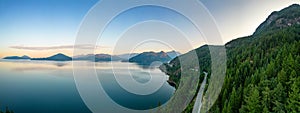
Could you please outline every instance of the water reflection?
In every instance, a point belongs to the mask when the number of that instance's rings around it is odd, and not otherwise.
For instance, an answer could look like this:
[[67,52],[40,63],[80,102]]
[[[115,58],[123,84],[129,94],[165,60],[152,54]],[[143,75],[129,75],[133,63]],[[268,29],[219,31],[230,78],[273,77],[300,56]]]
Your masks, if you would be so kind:
[[[0,99],[1,105],[7,105],[16,112],[32,112],[55,113],[64,113],[68,112],[85,113],[90,112],[83,102],[77,90],[73,76],[73,69],[72,62],[41,61],[19,60],[0,60]],[[120,81],[112,82],[115,76],[119,76],[121,79],[121,83],[123,82],[128,84],[128,81],[132,79],[141,84],[146,84],[153,79],[150,75],[157,75],[157,77],[154,76],[154,80],[165,75],[158,70],[157,67],[151,66],[143,66],[132,63],[116,62],[100,62],[78,61],[74,61],[81,64],[81,65],[75,69],[95,69],[103,86],[105,86],[106,92],[108,94],[117,102],[121,103],[121,105],[136,109],[145,109],[155,107],[159,101],[160,102],[164,103],[172,96],[174,89],[165,83],[162,89],[157,93],[151,97],[138,96],[130,94],[122,86],[118,85]],[[137,91],[147,90],[147,87],[139,87],[135,86]],[[102,103],[112,103],[110,101]],[[131,72],[131,76],[127,74]],[[140,105],[142,100],[143,105]],[[116,74],[114,76],[113,70]]]
[[27,71],[43,71],[56,70],[55,68],[40,67],[39,67],[18,67],[10,69],[13,71],[18,71],[22,72]]
[[62,67],[70,64],[67,63],[57,62],[58,63],[53,63],[58,67]]
[[19,62],[21,61],[15,62],[7,62],[7,61],[4,63],[0,63],[0,65],[1,67],[6,66],[6,68],[10,68],[13,71],[18,71],[22,72],[27,71],[49,71],[54,70],[71,69],[72,67],[70,62]]
[[64,113],[69,112],[84,113],[88,113],[90,112],[81,99],[77,91],[72,74],[72,68],[71,62],[50,62],[18,60],[0,60],[0,90],[1,88],[0,97],[0,104],[7,106],[15,112],[26,113]]

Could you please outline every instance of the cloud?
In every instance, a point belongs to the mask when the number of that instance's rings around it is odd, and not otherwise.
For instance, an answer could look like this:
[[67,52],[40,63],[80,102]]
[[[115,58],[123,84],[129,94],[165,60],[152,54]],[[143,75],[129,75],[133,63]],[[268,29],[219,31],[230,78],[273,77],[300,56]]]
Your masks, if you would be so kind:
[[69,45],[53,46],[42,46],[38,47],[30,46],[11,46],[9,47],[14,49],[29,50],[51,50],[66,49],[71,49],[75,48],[82,49],[91,49],[106,48],[110,48],[106,46],[96,46],[87,44],[83,44],[81,45]]

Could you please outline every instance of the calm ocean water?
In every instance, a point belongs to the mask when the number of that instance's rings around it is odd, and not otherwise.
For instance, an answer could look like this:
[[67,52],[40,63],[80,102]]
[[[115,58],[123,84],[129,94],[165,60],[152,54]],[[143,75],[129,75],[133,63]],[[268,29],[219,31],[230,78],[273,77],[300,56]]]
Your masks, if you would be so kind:
[[[39,61],[16,61],[0,60],[0,105],[3,110],[6,105],[15,112],[18,113],[89,113],[91,112],[85,104],[77,90],[73,74],[73,69],[72,62],[61,62]],[[138,110],[144,110],[154,108],[159,104],[163,104],[167,102],[176,90],[165,82],[157,90],[153,90],[157,86],[151,85],[163,78],[167,80],[167,75],[161,72],[158,68],[141,66],[130,63],[114,62],[114,66],[109,62],[94,63],[82,61],[82,68],[95,68],[100,83],[111,101],[102,103],[109,103],[113,102],[122,107]],[[145,84],[143,85],[139,85],[131,86],[132,79],[137,84]],[[137,94],[140,92],[144,92],[146,94]],[[151,88],[154,92],[148,92]],[[128,86],[119,85],[124,83]],[[103,106],[110,107],[109,104]],[[81,75],[85,77],[90,75]],[[101,107],[102,105],[96,105]]]

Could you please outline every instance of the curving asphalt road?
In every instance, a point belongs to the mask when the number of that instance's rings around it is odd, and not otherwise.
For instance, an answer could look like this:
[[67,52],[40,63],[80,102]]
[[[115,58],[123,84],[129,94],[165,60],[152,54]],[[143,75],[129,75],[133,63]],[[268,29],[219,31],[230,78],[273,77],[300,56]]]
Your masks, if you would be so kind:
[[205,77],[202,83],[198,93],[196,99],[193,109],[192,113],[200,113],[200,112],[202,105],[202,99],[206,83],[207,79],[207,75],[208,73],[207,72],[203,72],[205,75]]

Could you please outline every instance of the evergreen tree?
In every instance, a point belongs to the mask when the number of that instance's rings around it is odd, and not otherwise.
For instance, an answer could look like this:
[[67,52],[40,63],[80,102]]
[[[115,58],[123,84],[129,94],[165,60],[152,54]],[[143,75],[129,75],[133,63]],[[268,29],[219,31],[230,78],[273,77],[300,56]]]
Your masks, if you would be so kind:
[[223,107],[222,112],[223,113],[230,113],[230,109],[228,105],[228,102],[227,99]]
[[245,99],[245,105],[243,105],[242,110],[241,108],[240,112],[255,113],[261,112],[260,101],[260,97],[259,92],[257,88],[258,87],[252,87],[251,91],[249,95],[250,96],[245,97],[246,101]]
[[286,94],[283,87],[281,83],[279,83],[273,91],[273,96],[274,94],[272,101],[273,99],[273,105],[274,103],[275,107],[273,107],[274,112],[279,113],[284,113],[285,111],[285,105],[284,101],[285,103]]
[[291,87],[291,92],[289,92],[288,104],[287,108],[288,110],[286,111],[293,113],[299,113],[300,111],[300,88],[299,90],[300,84],[300,77],[299,77],[295,80],[294,81]]
[[239,105],[238,100],[238,95],[234,87],[233,90],[234,91],[232,91],[228,105],[230,110],[230,112],[238,112],[234,110],[237,110],[239,107],[238,103]]
[[271,102],[271,89],[270,91],[269,87],[265,87],[263,93],[262,91],[263,96],[262,99],[263,113],[269,113],[270,112]]
[[284,69],[280,69],[282,70],[278,73],[278,81],[285,86],[286,83],[288,79],[288,77]]

